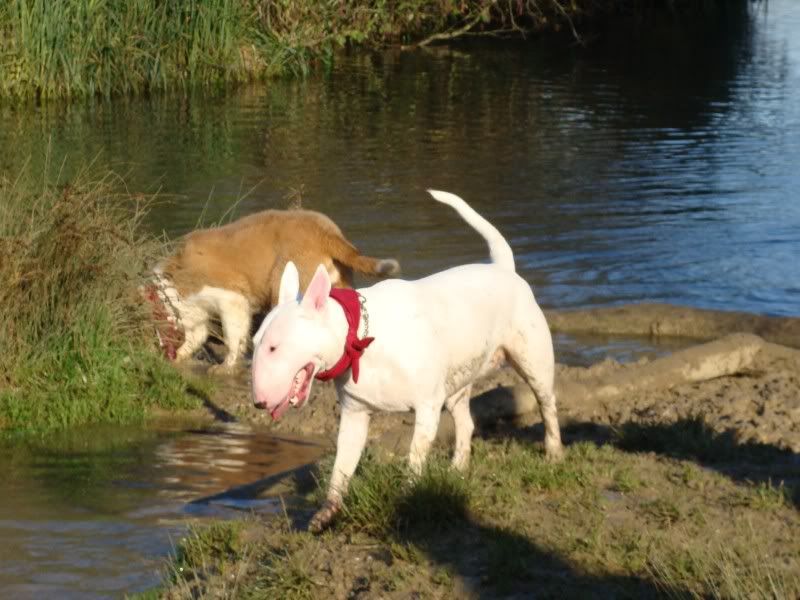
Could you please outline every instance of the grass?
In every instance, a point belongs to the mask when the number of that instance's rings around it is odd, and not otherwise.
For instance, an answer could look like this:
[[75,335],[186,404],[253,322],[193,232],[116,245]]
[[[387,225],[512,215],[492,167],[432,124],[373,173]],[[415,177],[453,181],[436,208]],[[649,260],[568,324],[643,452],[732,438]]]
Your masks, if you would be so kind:
[[[668,597],[681,598],[689,597],[699,599],[709,598],[731,600],[778,600],[786,598],[796,598],[800,593],[800,581],[797,574],[788,573],[772,564],[770,553],[763,544],[757,541],[759,537],[755,532],[749,531],[754,544],[744,547],[717,543],[709,553],[702,553],[692,549],[686,549],[680,553],[664,554],[652,557],[646,568],[661,584]],[[680,582],[692,577],[700,581],[700,585],[681,595],[674,592]]]
[[[193,0],[182,2],[148,0],[8,0],[0,6],[0,95],[17,99],[69,98],[142,93],[192,86],[220,87],[283,73],[305,74],[314,64],[330,64],[334,51],[349,45],[375,46],[400,43],[422,43],[469,34],[525,34],[537,32],[566,32],[568,36],[582,41],[580,30],[593,28],[600,31],[605,20],[632,18],[638,24],[664,4],[658,0],[641,0],[625,3],[599,3],[592,0],[529,0],[524,2],[413,0],[359,0],[350,2],[305,0]],[[702,11],[724,12],[725,2],[703,2],[701,8],[689,0],[669,3],[669,12],[693,16]],[[743,0],[735,6],[748,6]]]
[[0,56],[5,64],[0,79],[0,88],[5,96],[46,98],[57,97],[106,96],[168,89],[188,84],[223,85],[282,70],[288,57],[272,48],[272,37],[257,35],[255,14],[248,3],[235,0],[195,0],[184,2],[163,2],[158,0],[68,0],[57,2],[46,0],[10,0],[0,11],[0,31],[4,32],[0,47]]
[[150,318],[137,291],[149,264],[163,249],[161,243],[143,234],[140,226],[149,199],[118,191],[122,184],[113,174],[97,178],[85,171],[67,186],[46,184],[47,173],[34,175],[27,171],[15,179],[0,178],[0,306],[0,346],[5,354],[0,365],[0,431],[44,431],[97,422],[124,423],[143,419],[149,408],[183,408],[196,405],[188,394],[188,383],[155,351]]
[[245,58],[240,51],[247,22],[243,17],[241,3],[230,0],[203,2],[159,2],[155,0],[115,0],[50,2],[46,0],[10,0],[1,16],[5,39],[6,76],[1,79],[2,91],[9,96],[64,97],[144,92],[187,81],[225,82],[237,78]]
[[[433,531],[445,528],[466,518],[469,496],[468,482],[458,473],[450,468],[446,461],[440,459],[430,461],[419,478],[413,478],[405,463],[395,461],[386,463],[378,460],[368,452],[363,458],[358,477],[352,483],[340,521],[343,526],[355,531],[376,535],[385,535],[390,533],[411,532],[421,529]],[[320,487],[321,492],[328,486],[324,482]]]
[[[444,455],[434,455],[421,479],[412,481],[403,462],[386,462],[366,453],[352,484],[344,510],[332,529],[317,538],[301,530],[308,517],[300,514],[251,522],[240,532],[241,556],[223,567],[211,557],[202,569],[184,573],[160,592],[167,597],[189,597],[185,581],[203,582],[190,591],[196,595],[215,595],[225,583],[216,573],[236,571],[236,597],[314,598],[354,595],[371,598],[415,595],[440,598],[549,597],[606,597],[773,598],[796,597],[800,587],[800,522],[795,508],[785,502],[781,484],[744,484],[681,460],[623,451],[613,446],[584,442],[570,446],[562,464],[548,464],[539,448],[521,440],[475,440],[473,465],[465,478],[451,470]],[[309,498],[312,507],[318,505],[319,493]],[[331,469],[327,461],[320,471]]]
[[226,522],[216,522],[203,527],[197,527],[192,529],[179,545],[176,557],[176,563],[179,570],[201,568],[212,561],[221,562],[241,557],[242,545],[240,537],[244,523],[237,521],[228,521]]

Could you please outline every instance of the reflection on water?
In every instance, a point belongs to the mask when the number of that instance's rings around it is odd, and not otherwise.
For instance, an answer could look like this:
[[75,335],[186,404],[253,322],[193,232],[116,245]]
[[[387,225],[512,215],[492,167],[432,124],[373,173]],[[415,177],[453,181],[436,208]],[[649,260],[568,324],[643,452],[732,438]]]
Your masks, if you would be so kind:
[[243,485],[311,462],[320,455],[321,447],[308,443],[275,438],[241,425],[222,425],[207,429],[148,431],[124,428],[93,429],[62,434],[41,444],[5,445],[0,453],[0,470],[4,475],[0,485],[0,596],[18,598],[117,597],[158,583],[165,559],[186,528],[186,517],[225,517],[277,509],[274,500],[223,494]]
[[408,276],[419,276],[459,262],[486,258],[482,241],[447,209],[431,202],[422,191],[430,186],[459,192],[507,233],[517,254],[517,264],[545,307],[577,307],[646,300],[778,314],[796,314],[800,277],[800,204],[795,198],[800,184],[800,5],[792,0],[770,0],[740,12],[732,10],[715,27],[700,23],[696,32],[671,29],[642,36],[614,35],[606,45],[584,49],[543,47],[534,43],[480,42],[416,52],[387,52],[341,57],[330,71],[299,81],[269,82],[215,98],[193,95],[19,110],[0,109],[0,166],[11,171],[30,153],[39,162],[49,141],[56,160],[68,152],[67,173],[75,163],[93,158],[128,174],[132,189],[160,188],[176,197],[153,214],[153,228],[179,235],[197,225],[204,207],[206,222],[220,217],[243,195],[236,214],[287,204],[286,195],[298,191],[307,206],[328,212],[364,252],[399,257]]

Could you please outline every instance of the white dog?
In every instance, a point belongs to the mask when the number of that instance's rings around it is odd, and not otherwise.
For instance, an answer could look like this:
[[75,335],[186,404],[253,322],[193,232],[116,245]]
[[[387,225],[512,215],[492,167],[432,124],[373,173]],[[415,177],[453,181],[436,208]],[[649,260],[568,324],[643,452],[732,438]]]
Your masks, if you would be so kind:
[[433,198],[452,207],[488,241],[492,264],[474,264],[456,267],[416,281],[390,279],[360,290],[333,290],[326,269],[320,265],[300,302],[297,271],[290,262],[282,274],[278,305],[268,314],[254,338],[253,389],[255,406],[269,410],[275,420],[291,406],[300,407],[309,396],[313,378],[334,378],[342,410],[336,456],[326,502],[308,526],[314,532],[326,528],[337,512],[365,445],[371,412],[415,410],[415,426],[408,460],[413,471],[419,474],[436,434],[443,405],[451,412],[455,423],[455,450],[452,462],[457,469],[466,469],[470,456],[473,425],[469,405],[471,387],[475,380],[507,360],[530,386],[537,398],[545,429],[545,447],[547,458],[560,459],[562,450],[554,392],[554,357],[550,330],[528,284],[515,271],[512,251],[500,232],[454,194],[430,190]]

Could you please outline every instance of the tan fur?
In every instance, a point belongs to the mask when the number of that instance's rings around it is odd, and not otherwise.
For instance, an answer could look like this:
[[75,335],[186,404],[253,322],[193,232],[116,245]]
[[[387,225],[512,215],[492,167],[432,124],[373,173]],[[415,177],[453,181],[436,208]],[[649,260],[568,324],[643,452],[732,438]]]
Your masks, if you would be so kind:
[[337,281],[337,287],[352,287],[354,271],[373,276],[379,275],[379,259],[364,256],[345,238],[337,225],[324,214],[308,210],[266,210],[242,218],[224,226],[194,231],[185,236],[176,252],[164,262],[163,270],[184,299],[206,286],[218,287],[240,293],[248,300],[254,312],[269,310],[277,300],[280,277],[288,260],[292,260],[299,269],[301,286],[307,286],[317,266],[322,263]]
[[399,270],[395,261],[387,261],[364,256],[346,239],[337,225],[325,215],[311,210],[267,210],[244,217],[224,226],[194,231],[184,237],[173,254],[165,259],[160,266],[161,272],[168,278],[182,301],[192,302],[192,297],[205,287],[218,288],[240,294],[248,302],[251,315],[267,311],[277,303],[281,275],[287,262],[292,260],[299,269],[301,286],[307,286],[319,264],[324,264],[336,287],[353,287],[353,271],[372,276],[388,276]]

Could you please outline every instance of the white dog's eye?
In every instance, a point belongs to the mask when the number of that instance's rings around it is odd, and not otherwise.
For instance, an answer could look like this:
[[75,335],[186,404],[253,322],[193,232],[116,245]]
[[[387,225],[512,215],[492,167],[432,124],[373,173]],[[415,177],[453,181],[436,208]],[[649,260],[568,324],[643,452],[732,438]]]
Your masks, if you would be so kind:
[[276,350],[276,346],[269,346],[269,352],[272,353]]

